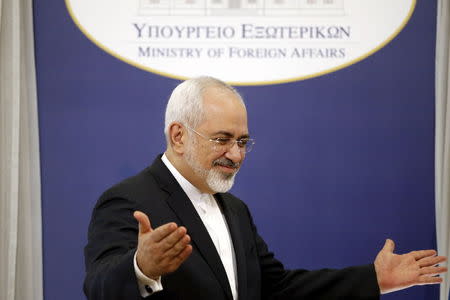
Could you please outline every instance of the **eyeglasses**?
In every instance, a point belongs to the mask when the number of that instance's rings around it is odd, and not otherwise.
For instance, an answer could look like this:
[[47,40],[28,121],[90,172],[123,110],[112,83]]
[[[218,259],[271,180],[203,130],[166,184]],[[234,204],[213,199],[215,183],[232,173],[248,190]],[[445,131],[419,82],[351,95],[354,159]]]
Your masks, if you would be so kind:
[[198,132],[189,126],[185,125],[185,127],[192,131],[201,137],[213,143],[214,144],[213,149],[217,152],[224,152],[232,148],[236,143],[241,153],[247,153],[251,151],[255,143],[254,139],[248,138],[233,139],[226,137],[210,138]]

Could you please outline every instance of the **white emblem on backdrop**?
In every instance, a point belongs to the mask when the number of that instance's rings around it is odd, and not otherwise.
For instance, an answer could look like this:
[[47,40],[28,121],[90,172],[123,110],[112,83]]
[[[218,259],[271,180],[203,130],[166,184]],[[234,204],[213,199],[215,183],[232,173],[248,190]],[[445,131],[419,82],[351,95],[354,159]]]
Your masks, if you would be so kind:
[[207,74],[235,84],[253,85],[286,82],[314,77],[343,68],[363,59],[384,46],[402,30],[411,16],[415,6],[415,0],[202,0],[66,0],[66,4],[73,19],[84,34],[100,47],[112,55],[134,66],[162,75],[181,79]]

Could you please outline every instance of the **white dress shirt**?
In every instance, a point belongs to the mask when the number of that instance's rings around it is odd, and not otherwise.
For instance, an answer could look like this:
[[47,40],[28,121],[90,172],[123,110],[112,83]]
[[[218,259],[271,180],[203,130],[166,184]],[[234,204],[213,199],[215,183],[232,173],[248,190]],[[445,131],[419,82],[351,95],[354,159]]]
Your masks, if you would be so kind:
[[[229,282],[234,300],[238,300],[237,291],[237,282],[236,263],[234,250],[229,230],[224,216],[214,197],[210,194],[202,193],[179,173],[177,169],[173,166],[164,154],[162,157],[163,162],[175,178],[191,201],[207,230],[215,246],[226,272]],[[153,293],[163,289],[160,278],[156,281],[144,275],[138,267],[136,261],[136,254],[134,260],[134,267],[137,278],[140,291],[142,297],[147,297]],[[188,232],[189,235],[189,228],[187,228]]]

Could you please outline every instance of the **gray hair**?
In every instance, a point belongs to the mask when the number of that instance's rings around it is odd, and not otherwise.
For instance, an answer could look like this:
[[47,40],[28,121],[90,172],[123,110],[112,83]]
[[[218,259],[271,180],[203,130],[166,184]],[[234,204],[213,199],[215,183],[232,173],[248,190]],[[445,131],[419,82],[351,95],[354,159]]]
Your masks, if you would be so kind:
[[222,81],[212,77],[202,76],[187,80],[178,85],[172,92],[167,104],[165,115],[165,127],[164,131],[168,145],[170,140],[169,135],[169,127],[174,122],[179,122],[195,129],[204,119],[203,100],[203,94],[206,89],[212,87],[230,91],[235,94],[240,101],[245,105],[242,98],[236,89]]

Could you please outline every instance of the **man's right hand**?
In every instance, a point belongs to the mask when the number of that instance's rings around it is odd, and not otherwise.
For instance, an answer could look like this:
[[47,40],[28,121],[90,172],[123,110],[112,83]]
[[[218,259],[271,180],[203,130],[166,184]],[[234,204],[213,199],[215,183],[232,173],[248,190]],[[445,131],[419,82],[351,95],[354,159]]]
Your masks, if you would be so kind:
[[175,271],[189,256],[192,252],[192,247],[190,244],[190,238],[185,227],[179,227],[174,223],[167,223],[155,229],[152,229],[148,216],[141,211],[134,211],[134,217],[139,223],[138,245],[136,258],[139,269],[148,277],[156,280],[161,276]]

